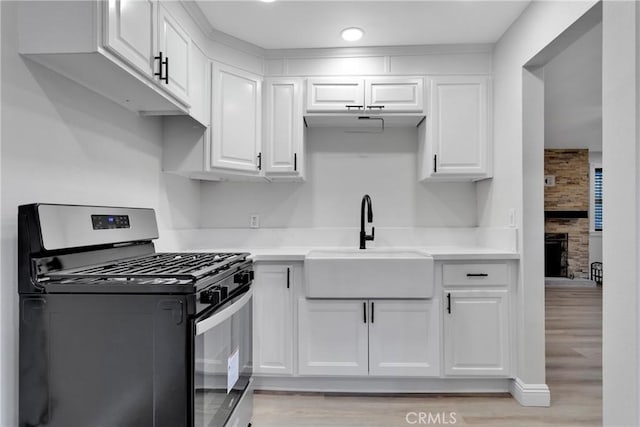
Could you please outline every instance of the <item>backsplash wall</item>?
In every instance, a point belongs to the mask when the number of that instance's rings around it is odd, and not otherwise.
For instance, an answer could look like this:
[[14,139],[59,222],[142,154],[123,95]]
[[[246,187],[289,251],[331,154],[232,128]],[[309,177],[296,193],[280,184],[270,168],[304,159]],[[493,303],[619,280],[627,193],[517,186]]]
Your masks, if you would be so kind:
[[382,133],[347,133],[339,129],[313,128],[308,130],[306,159],[307,181],[302,183],[283,183],[203,182],[201,189],[201,209],[200,226],[206,228],[235,227],[248,227],[250,214],[260,214],[260,226],[273,228],[288,227],[359,227],[361,197],[368,193],[373,200],[374,225],[392,227],[436,227],[441,226],[460,227],[477,226],[475,183],[418,183],[416,176],[417,150],[417,132],[415,128],[388,128]]

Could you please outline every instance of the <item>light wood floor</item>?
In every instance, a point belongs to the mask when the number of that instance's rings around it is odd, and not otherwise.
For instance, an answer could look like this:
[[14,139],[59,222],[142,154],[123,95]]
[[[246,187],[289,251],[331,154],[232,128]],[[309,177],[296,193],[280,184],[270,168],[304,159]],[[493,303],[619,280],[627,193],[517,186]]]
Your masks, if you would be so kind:
[[[405,418],[408,412],[431,412],[433,417],[440,413],[441,425],[508,426],[592,426],[601,425],[602,377],[601,360],[602,334],[602,288],[546,288],[546,331],[547,383],[550,387],[552,400],[550,408],[523,408],[508,395],[478,396],[457,396],[427,395],[391,397],[312,394],[291,394],[257,393],[255,397],[253,427],[331,426],[349,427],[353,426],[380,427],[409,426]],[[455,424],[450,415],[455,412]]]

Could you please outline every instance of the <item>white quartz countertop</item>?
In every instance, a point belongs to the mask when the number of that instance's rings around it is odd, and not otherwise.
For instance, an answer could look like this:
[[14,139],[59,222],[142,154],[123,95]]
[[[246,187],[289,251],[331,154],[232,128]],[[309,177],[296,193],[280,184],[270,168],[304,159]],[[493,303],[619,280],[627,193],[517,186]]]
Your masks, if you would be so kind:
[[[393,247],[394,250],[419,250],[433,256],[434,260],[493,260],[516,259],[520,257],[518,253],[496,249],[479,247],[467,247],[457,246],[445,247],[439,246],[437,247]],[[211,252],[247,252],[251,253],[251,257],[255,262],[300,261],[304,261],[307,254],[313,250],[345,249],[345,247],[317,247],[310,247],[246,248],[209,248],[204,250],[200,249],[196,251]],[[379,247],[371,247],[371,249],[382,249]],[[384,249],[390,249],[392,248],[386,247]]]

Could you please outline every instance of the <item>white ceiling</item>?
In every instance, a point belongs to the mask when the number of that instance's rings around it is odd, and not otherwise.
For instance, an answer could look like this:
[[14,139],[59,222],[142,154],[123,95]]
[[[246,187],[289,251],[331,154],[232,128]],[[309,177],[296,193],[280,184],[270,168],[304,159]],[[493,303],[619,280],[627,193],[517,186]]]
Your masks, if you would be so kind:
[[598,24],[548,63],[544,69],[545,99],[545,148],[587,148],[593,151],[602,151],[602,24]]
[[[343,1],[277,0],[272,3],[239,0],[233,1],[196,0],[212,28],[265,49],[316,48],[355,46],[387,46],[486,43],[495,43],[528,5],[531,0],[517,0],[499,1],[495,0],[403,1]],[[351,43],[343,41],[340,37],[340,30],[353,26],[363,28],[366,34],[359,42]]]

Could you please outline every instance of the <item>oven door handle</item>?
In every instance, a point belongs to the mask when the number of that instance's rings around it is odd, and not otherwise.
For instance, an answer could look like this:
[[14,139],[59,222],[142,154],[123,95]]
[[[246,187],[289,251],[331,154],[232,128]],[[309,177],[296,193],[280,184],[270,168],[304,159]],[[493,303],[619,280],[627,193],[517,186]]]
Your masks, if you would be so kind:
[[248,291],[230,301],[230,304],[225,307],[221,310],[215,312],[209,316],[197,321],[195,325],[195,335],[197,336],[202,334],[224,322],[229,319],[246,305],[252,297],[253,293],[253,289],[251,287]]

